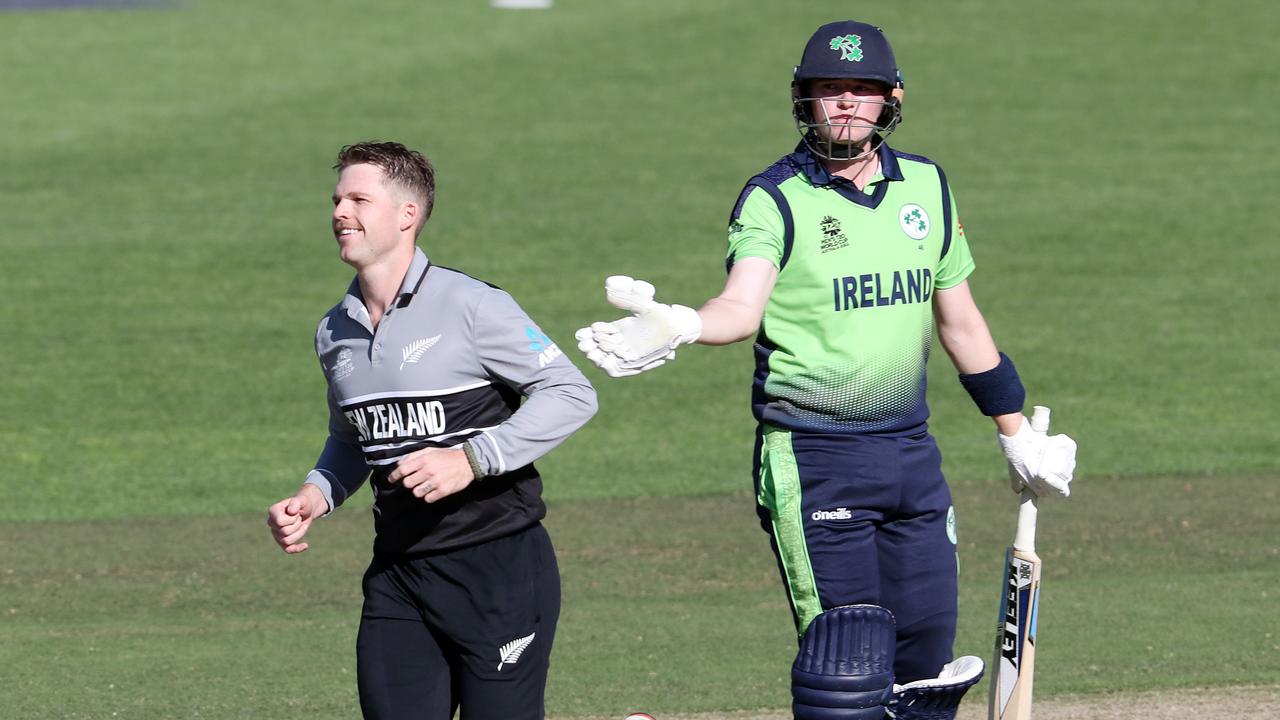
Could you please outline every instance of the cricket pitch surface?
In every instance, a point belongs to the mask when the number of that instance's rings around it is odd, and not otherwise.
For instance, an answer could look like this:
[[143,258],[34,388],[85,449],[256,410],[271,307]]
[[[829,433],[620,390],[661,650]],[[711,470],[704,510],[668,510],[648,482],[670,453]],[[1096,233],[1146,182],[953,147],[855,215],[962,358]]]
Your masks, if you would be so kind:
[[[1032,714],[1035,720],[1270,720],[1280,717],[1280,685],[1270,686],[1202,689],[1062,697],[1034,702]],[[729,713],[655,714],[656,720],[792,720],[787,711],[749,711]],[[971,697],[963,705],[956,720],[986,720],[986,697]],[[559,717],[552,720],[619,720],[626,715],[620,712],[617,716]]]

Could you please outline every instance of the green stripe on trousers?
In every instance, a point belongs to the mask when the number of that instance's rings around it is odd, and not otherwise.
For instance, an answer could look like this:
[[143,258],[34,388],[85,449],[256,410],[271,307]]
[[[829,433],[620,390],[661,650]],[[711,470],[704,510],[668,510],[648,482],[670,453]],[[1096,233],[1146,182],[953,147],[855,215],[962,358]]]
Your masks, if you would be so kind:
[[797,631],[802,635],[810,623],[822,610],[817,594],[816,584],[804,534],[801,485],[793,448],[791,432],[777,428],[765,427],[760,462],[760,482],[757,503],[769,512],[774,536],[789,593],[795,610]]

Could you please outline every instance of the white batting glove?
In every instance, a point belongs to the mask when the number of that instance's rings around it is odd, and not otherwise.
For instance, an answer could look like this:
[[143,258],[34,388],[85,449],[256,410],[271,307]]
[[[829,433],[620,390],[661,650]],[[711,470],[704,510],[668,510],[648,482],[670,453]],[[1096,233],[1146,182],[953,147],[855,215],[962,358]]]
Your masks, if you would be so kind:
[[662,365],[669,359],[674,358],[674,350],[663,357],[639,366],[624,361],[620,356],[602,349],[595,343],[593,327],[597,325],[605,325],[609,323],[595,323],[592,327],[579,329],[575,334],[578,344],[579,350],[583,352],[589,360],[611,377],[624,377],[638,374]]
[[655,289],[650,283],[625,276],[611,276],[606,279],[606,299],[616,307],[631,312],[632,316],[609,322],[597,322],[578,331],[575,336],[579,341],[579,348],[595,364],[613,377],[632,375],[652,369],[675,357],[675,349],[680,345],[694,342],[701,333],[701,320],[696,311],[686,306],[665,304],[654,301]]
[[1070,497],[1070,485],[1075,467],[1076,443],[1067,435],[1050,436],[1034,432],[1025,416],[1018,430],[1012,437],[997,433],[999,442],[1008,462],[1011,485],[1016,493],[1028,488],[1039,497],[1055,496]]
[[937,677],[910,682],[905,685],[893,684],[894,697],[888,709],[887,718],[954,718],[958,707],[967,691],[981,679],[984,673],[984,662],[976,656],[964,656],[944,665]]
[[949,663],[945,664],[936,678],[918,680],[904,685],[894,684],[893,688],[895,693],[900,693],[906,690],[918,688],[932,688],[965,685],[971,685],[979,680],[984,673],[985,665],[982,659],[975,656],[963,656]]

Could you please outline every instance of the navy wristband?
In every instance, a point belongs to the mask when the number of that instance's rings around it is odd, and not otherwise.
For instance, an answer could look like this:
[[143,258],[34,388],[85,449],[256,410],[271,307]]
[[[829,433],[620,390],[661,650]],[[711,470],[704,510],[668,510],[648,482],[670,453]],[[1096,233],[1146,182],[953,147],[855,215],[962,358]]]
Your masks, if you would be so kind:
[[959,374],[959,380],[984,415],[993,416],[1022,412],[1025,399],[1025,391],[1015,367],[1009,357],[1001,352],[997,366],[987,371],[971,374]]

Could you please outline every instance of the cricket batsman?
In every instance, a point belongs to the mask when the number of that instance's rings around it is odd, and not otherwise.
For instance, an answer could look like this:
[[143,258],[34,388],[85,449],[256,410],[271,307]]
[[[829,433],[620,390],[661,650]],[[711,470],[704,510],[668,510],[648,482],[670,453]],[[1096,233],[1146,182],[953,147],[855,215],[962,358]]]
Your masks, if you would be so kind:
[[680,344],[726,345],[755,336],[752,408],[758,423],[754,453],[754,476],[758,515],[771,541],[793,612],[800,648],[792,673],[793,712],[798,720],[863,720],[875,718],[953,718],[965,691],[982,677],[983,662],[974,656],[952,659],[957,617],[957,519],[936,444],[927,427],[926,370],[934,329],[979,410],[993,419],[1016,492],[1028,487],[1039,496],[1068,496],[1075,463],[1075,444],[1069,437],[1035,434],[1022,414],[1025,393],[1012,359],[999,351],[968,287],[975,266],[946,176],[932,160],[890,148],[885,139],[901,122],[904,85],[892,48],[880,27],[844,20],[822,26],[808,39],[791,83],[792,112],[802,140],[793,151],[748,180],[730,214],[725,288],[698,309],[656,302],[652,284],[619,275],[606,279],[606,299],[631,316],[594,324],[577,332],[580,350],[611,377],[634,375],[670,362]]

